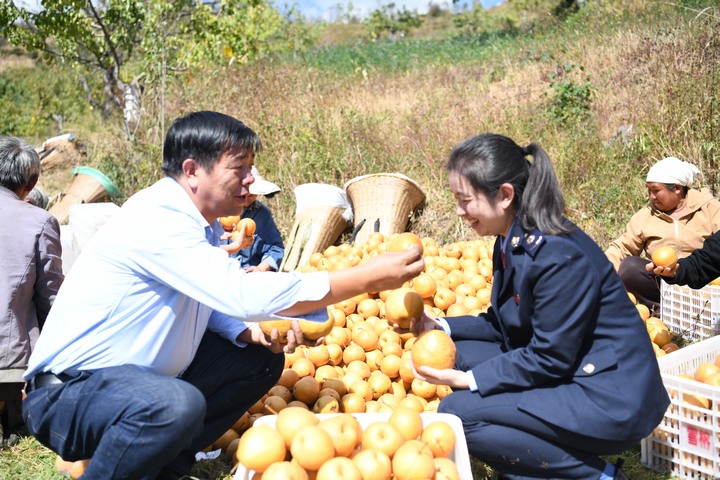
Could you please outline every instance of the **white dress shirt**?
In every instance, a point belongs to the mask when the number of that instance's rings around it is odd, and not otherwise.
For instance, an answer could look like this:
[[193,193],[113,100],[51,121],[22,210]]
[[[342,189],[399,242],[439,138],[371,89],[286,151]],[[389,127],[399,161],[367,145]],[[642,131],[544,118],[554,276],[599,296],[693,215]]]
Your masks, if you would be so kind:
[[[246,327],[244,323],[281,318],[275,314],[300,301],[320,300],[330,291],[327,271],[301,274],[269,272],[247,273],[237,267],[237,261],[217,246],[222,229],[217,221],[208,224],[181,186],[169,176],[131,197],[114,217],[99,230],[78,258],[60,290],[30,360],[24,379],[49,370],[54,373],[98,369],[125,364],[139,365],[161,374],[176,376],[191,363],[206,328],[233,342]],[[304,318],[319,321],[327,320],[327,311],[323,308]]]

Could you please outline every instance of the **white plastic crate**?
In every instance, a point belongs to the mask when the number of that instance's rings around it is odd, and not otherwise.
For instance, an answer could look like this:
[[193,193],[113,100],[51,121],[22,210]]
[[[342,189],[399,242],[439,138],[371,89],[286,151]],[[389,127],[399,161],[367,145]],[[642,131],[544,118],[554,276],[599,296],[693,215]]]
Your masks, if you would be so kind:
[[[421,414],[424,427],[435,421],[442,421],[448,423],[452,428],[455,433],[456,439],[455,448],[448,458],[456,464],[458,471],[460,480],[472,480],[473,478],[470,460],[463,428],[460,418],[453,414],[443,413],[426,412]],[[354,415],[358,420],[363,429],[373,423],[378,422],[387,423],[391,413],[355,413]],[[253,478],[254,472],[246,468],[239,464],[233,480],[249,480]],[[274,428],[277,415],[265,415],[257,419],[253,425],[267,425]],[[338,415],[339,414],[317,414],[318,418],[323,419]]]
[[[671,399],[671,403],[662,421],[652,434],[641,441],[642,462],[646,467],[684,479],[701,479],[720,478],[720,388],[676,376],[680,374],[693,375],[699,364],[707,362],[713,363],[720,352],[720,337],[713,337],[688,346],[658,359],[660,369],[664,384]],[[705,408],[688,403],[682,399],[690,395],[700,396],[709,400],[709,408]]]
[[680,334],[687,340],[691,342],[708,338],[720,334],[720,286],[707,285],[701,289],[692,289],[686,286],[671,285],[661,280],[661,307],[660,318],[674,334]]

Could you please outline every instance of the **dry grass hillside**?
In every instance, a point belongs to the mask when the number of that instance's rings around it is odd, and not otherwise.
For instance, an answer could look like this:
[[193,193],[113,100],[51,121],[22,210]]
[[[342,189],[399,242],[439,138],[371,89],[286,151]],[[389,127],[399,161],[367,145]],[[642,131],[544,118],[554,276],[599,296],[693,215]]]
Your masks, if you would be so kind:
[[[64,131],[76,133],[80,154],[69,159],[65,171],[51,171],[41,183],[53,197],[68,186],[71,168],[82,162],[101,169],[113,179],[126,196],[159,178],[162,135],[172,119],[193,110],[209,109],[222,111],[242,119],[260,134],[266,148],[257,161],[265,176],[281,185],[284,193],[269,201],[284,234],[293,224],[295,201],[292,188],[303,183],[320,182],[341,186],[353,177],[368,173],[399,171],[420,182],[428,197],[426,207],[410,228],[445,243],[473,237],[455,216],[453,202],[447,189],[443,164],[454,143],[487,130],[505,134],[522,143],[537,142],[550,152],[565,190],[569,217],[589,232],[602,247],[618,234],[631,214],[645,202],[643,179],[649,165],[669,154],[694,162],[703,170],[702,185],[718,190],[718,86],[720,9],[713,1],[649,2],[640,0],[592,1],[572,15],[519,30],[511,35],[456,44],[447,49],[437,40],[416,40],[356,45],[340,54],[322,46],[298,59],[269,59],[247,66],[212,67],[182,72],[168,78],[167,89],[148,88],[143,99],[144,117],[136,136],[128,141],[119,119],[101,120],[94,111],[66,122]],[[585,119],[558,121],[557,115],[576,114],[574,102],[581,93],[588,93],[590,101]],[[1,68],[29,69],[33,62],[12,52],[5,56]],[[343,61],[357,66],[350,72],[339,67]],[[420,45],[409,51],[405,45]]]
[[[452,59],[453,50],[432,51],[438,45],[429,40],[419,48],[427,51],[402,68],[392,66],[401,44],[359,46],[350,51],[357,66],[352,73],[339,73],[330,61],[319,66],[311,51],[303,61],[265,61],[253,65],[183,72],[170,80],[163,96],[151,88],[143,97],[145,116],[136,137],[130,143],[117,122],[83,119],[64,128],[77,134],[88,155],[78,160],[103,169],[127,195],[159,178],[162,133],[173,117],[198,109],[220,110],[243,120],[260,134],[266,148],[256,161],[265,176],[281,185],[283,193],[269,201],[284,234],[294,222],[294,186],[317,181],[340,186],[359,174],[400,171],[421,183],[429,200],[410,228],[445,243],[473,237],[454,215],[454,205],[446,186],[443,164],[454,143],[475,134],[490,131],[506,134],[521,143],[537,142],[550,152],[566,193],[568,214],[603,246],[618,234],[631,214],[645,202],[644,173],[652,163],[670,154],[697,163],[705,174],[701,182],[714,189],[717,185],[718,72],[720,39],[716,35],[720,14],[717,7],[680,6],[672,2],[623,1],[591,1],[577,14],[534,31],[524,31],[464,47],[464,58]],[[590,91],[589,118],[558,123],[556,113],[572,113],[574,88]],[[385,56],[386,66],[361,61],[372,46]],[[556,118],[548,114],[554,104]],[[558,100],[561,92],[571,97]]]
[[[554,159],[568,198],[568,215],[592,234],[601,245],[613,237],[635,209],[644,202],[643,176],[649,165],[669,154],[697,163],[706,174],[703,180],[711,188],[717,185],[717,151],[708,151],[708,144],[714,144],[718,121],[717,78],[720,41],[716,35],[719,12],[714,9],[682,15],[673,4],[662,2],[597,2],[579,25],[557,27],[561,32],[522,36],[486,48],[482,61],[426,66],[401,73],[364,69],[349,77],[318,70],[262,65],[206,77],[194,77],[176,89],[169,111],[177,114],[199,108],[223,110],[244,120],[261,134],[267,148],[258,161],[260,168],[286,192],[272,203],[283,229],[292,224],[293,186],[310,181],[340,185],[359,174],[398,170],[419,181],[428,195],[427,207],[412,228],[445,242],[472,236],[455,217],[442,166],[452,146],[461,139],[487,130],[507,134],[521,143],[540,142]],[[565,75],[577,85],[588,81],[593,91],[591,120],[581,125],[558,125],[545,115],[552,98],[551,75],[568,65],[577,66]],[[609,142],[622,127],[630,131],[626,144]],[[219,92],[215,95],[202,95],[198,92]],[[646,20],[657,13],[653,23]]]
[[[260,133],[266,148],[257,161],[265,176],[282,185],[284,193],[270,202],[285,233],[292,223],[294,212],[293,186],[312,181],[340,185],[359,174],[397,170],[419,181],[428,195],[427,207],[411,228],[442,241],[457,241],[473,235],[454,217],[454,206],[446,187],[443,164],[454,143],[485,130],[506,134],[521,143],[539,142],[554,160],[566,192],[569,216],[603,244],[615,236],[634,210],[644,203],[644,172],[654,162],[670,154],[697,163],[705,174],[703,181],[709,187],[717,187],[717,152],[714,148],[718,122],[717,77],[720,42],[716,34],[720,13],[717,9],[681,10],[673,3],[626,0],[614,2],[589,2],[584,17],[537,35],[526,34],[484,45],[476,61],[453,62],[443,59],[400,72],[360,67],[354,75],[340,75],[322,68],[304,68],[298,64],[259,64],[238,70],[233,68],[206,75],[189,73],[172,85],[167,95],[168,119],[195,109],[217,109],[240,118]],[[562,126],[546,114],[553,97],[553,72],[576,85],[589,84],[592,89],[591,120]],[[128,162],[130,146],[120,135],[109,135],[106,128],[86,133],[90,160],[106,159]],[[149,127],[141,141],[159,145],[159,129]],[[147,171],[157,174],[158,159],[142,158],[131,161],[148,162]],[[611,142],[621,128],[630,132],[623,142]],[[152,109],[152,98],[145,105]]]

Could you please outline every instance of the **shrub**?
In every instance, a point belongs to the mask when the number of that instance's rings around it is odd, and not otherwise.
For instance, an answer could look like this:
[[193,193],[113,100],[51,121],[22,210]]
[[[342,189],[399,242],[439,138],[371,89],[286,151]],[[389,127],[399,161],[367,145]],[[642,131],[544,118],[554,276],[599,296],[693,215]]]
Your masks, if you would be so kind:
[[550,74],[552,94],[547,111],[551,119],[562,125],[568,125],[573,122],[581,122],[590,118],[593,93],[593,88],[589,78],[579,83],[571,77],[572,72],[577,70],[584,71],[584,66],[572,64],[566,64],[558,67],[555,73]]

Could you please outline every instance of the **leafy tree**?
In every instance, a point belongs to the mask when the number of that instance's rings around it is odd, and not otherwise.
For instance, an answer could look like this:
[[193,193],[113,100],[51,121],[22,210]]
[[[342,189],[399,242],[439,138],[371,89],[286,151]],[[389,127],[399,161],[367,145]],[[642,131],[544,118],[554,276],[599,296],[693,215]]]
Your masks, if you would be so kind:
[[239,63],[245,63],[271,51],[284,48],[275,40],[284,27],[284,21],[282,15],[268,3],[263,0],[219,0],[221,1],[205,2],[197,5],[191,19],[189,30],[195,42],[189,56],[195,61],[218,61],[224,58]]
[[[566,64],[557,67],[556,71],[550,74],[552,95],[546,111],[551,119],[562,125],[567,126],[590,119],[592,114],[592,102],[595,92],[588,77],[580,82],[573,79],[585,70],[582,65]],[[579,72],[575,76],[573,72]]]
[[[11,43],[42,54],[46,60],[70,66],[79,70],[90,104],[102,109],[103,117],[109,117],[115,108],[125,106],[126,85],[136,81],[140,72],[151,86],[163,81],[167,72],[186,68],[193,64],[229,62],[246,62],[274,49],[287,48],[276,40],[284,25],[284,18],[265,0],[222,0],[209,2],[193,0],[42,0],[42,10],[35,12],[15,6],[11,0],[4,0],[0,6],[0,34]],[[102,80],[103,100],[98,102],[93,95],[92,80],[98,73]]]
[[474,1],[472,7],[460,12],[453,17],[453,22],[462,36],[478,36],[501,32],[510,32],[514,31],[516,27],[514,21],[504,13],[496,13],[485,10],[480,1]]
[[[85,67],[89,71],[98,71],[102,75],[104,99],[102,106],[103,115],[107,117],[115,106],[123,106],[124,83],[121,79],[121,70],[142,38],[147,10],[143,1],[102,0],[93,2],[77,0],[42,0],[42,10],[35,12],[16,7],[12,2],[5,1],[0,9],[0,33],[13,44],[22,46],[30,51],[43,53],[48,60]],[[100,105],[92,97],[87,79],[83,75],[83,82],[91,104]]]
[[339,3],[329,7],[330,15],[330,22],[343,24],[358,23],[360,22],[354,6],[352,2],[348,1],[346,5]]
[[393,38],[399,35],[403,36],[409,32],[412,28],[417,28],[421,26],[422,20],[416,11],[409,11],[403,6],[401,10],[396,11],[394,2],[386,5],[382,5],[379,9],[374,10],[364,22],[367,29],[371,37],[375,39],[380,38],[384,33],[388,33]]
[[282,30],[278,32],[277,37],[280,40],[278,49],[290,51],[295,55],[304,53],[313,47],[317,43],[320,26],[319,23],[308,22],[301,13],[297,12],[294,7],[286,14],[285,20]]

